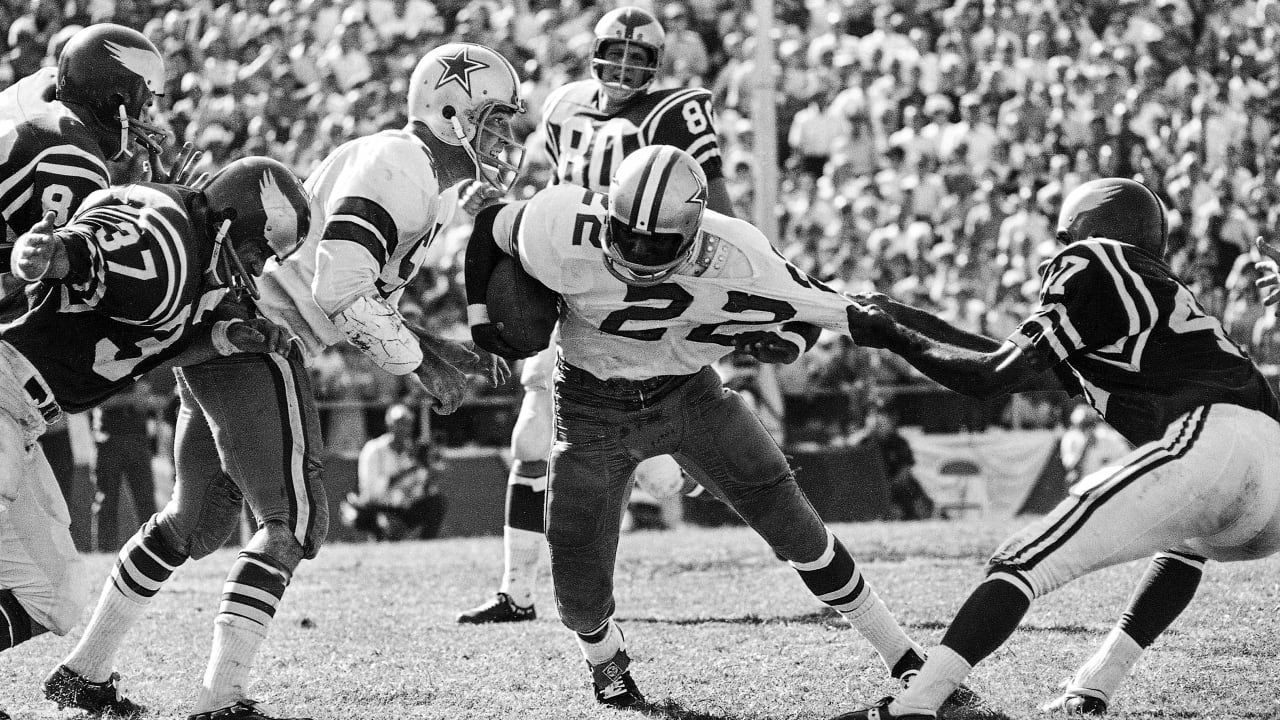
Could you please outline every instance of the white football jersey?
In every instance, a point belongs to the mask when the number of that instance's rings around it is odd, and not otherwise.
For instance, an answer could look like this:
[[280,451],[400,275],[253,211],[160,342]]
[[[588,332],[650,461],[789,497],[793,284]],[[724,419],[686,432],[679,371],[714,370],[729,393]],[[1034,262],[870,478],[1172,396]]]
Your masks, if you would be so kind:
[[733,351],[734,336],[755,332],[781,333],[804,348],[801,338],[785,326],[802,321],[848,334],[846,308],[852,301],[807,275],[779,255],[752,224],[707,210],[694,256],[671,279],[650,287],[630,286],[612,275],[604,264],[600,241],[608,216],[605,207],[607,196],[569,184],[544,188],[528,200],[507,205],[498,213],[493,230],[497,245],[518,259],[526,271],[565,299],[559,326],[559,342],[565,361],[600,378],[644,379],[657,376],[694,373]]
[[265,317],[287,327],[304,344],[308,358],[347,338],[329,318],[358,297],[377,294],[396,308],[403,289],[424,264],[431,241],[451,219],[458,200],[457,186],[441,190],[432,156],[424,143],[406,130],[389,130],[345,143],[333,151],[305,182],[311,198],[312,228],[304,243],[281,263],[270,262],[258,284],[262,297],[258,304]]

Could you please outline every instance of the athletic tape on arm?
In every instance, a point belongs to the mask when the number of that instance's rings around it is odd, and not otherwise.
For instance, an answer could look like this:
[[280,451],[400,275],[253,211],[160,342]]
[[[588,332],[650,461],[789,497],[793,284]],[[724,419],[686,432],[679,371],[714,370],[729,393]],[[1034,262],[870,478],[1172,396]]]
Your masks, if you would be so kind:
[[423,361],[423,354],[416,337],[405,325],[400,315],[385,299],[361,296],[330,318],[337,328],[342,331],[350,343],[366,354],[380,367],[393,375],[405,375],[415,370]]

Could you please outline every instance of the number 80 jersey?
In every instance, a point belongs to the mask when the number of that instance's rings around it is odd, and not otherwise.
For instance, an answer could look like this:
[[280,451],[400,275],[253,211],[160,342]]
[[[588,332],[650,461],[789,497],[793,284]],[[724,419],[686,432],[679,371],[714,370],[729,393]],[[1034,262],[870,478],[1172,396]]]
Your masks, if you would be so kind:
[[581,80],[564,86],[549,95],[543,109],[546,149],[554,167],[555,181],[583,186],[593,190],[606,191],[614,173],[625,157],[639,148],[656,144],[672,145],[686,151],[701,165],[709,181],[722,176],[721,154],[710,92],[701,88],[667,89],[641,94],[610,114],[598,109],[600,84],[593,80]]
[[601,237],[607,222],[606,195],[567,184],[543,189],[528,200],[503,206],[495,219],[494,236],[499,248],[518,258],[525,271],[562,296],[564,303],[559,328],[560,347],[565,361],[601,379],[622,378],[634,380],[695,373],[732,351],[736,335],[774,333],[805,348],[801,335],[791,330],[792,323],[807,322],[847,335],[848,329],[846,310],[852,301],[801,272],[776,253],[765,237],[749,223],[707,210],[693,256],[670,280],[650,287],[631,286],[614,277],[604,266]]

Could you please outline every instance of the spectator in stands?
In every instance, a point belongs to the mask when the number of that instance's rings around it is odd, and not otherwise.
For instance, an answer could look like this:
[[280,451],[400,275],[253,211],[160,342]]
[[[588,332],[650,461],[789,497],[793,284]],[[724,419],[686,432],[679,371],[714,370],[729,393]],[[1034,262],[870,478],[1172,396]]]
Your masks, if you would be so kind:
[[368,441],[361,450],[358,463],[358,493],[348,494],[342,517],[355,529],[367,533],[376,540],[429,539],[437,536],[447,508],[447,500],[430,479],[432,462],[429,445],[417,435],[417,416],[407,405],[396,403],[386,410],[387,433]]
[[893,520],[923,520],[933,516],[934,504],[914,475],[915,457],[908,441],[898,430],[899,414],[891,399],[877,398],[870,406],[867,416],[865,430],[854,440],[855,444],[865,445],[880,458],[888,483]]

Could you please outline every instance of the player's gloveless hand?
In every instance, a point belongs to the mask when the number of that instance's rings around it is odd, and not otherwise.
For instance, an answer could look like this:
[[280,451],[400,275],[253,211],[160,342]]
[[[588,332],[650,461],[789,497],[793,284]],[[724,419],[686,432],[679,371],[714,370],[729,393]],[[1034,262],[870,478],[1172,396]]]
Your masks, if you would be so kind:
[[1280,250],[1273,246],[1261,237],[1255,239],[1255,247],[1262,256],[1262,260],[1255,261],[1254,268],[1260,274],[1255,284],[1263,294],[1263,305],[1274,305],[1280,302]]
[[795,362],[799,357],[801,350],[798,345],[772,332],[748,332],[734,336],[734,345],[737,350],[745,353],[763,363],[772,364],[789,364]]
[[15,275],[25,281],[34,282],[48,277],[59,278],[65,275],[69,268],[69,263],[65,247],[61,240],[54,235],[56,215],[54,211],[47,211],[39,222],[16,240],[12,253],[12,269]]
[[437,336],[412,322],[406,320],[405,325],[417,338],[424,353],[432,353],[464,373],[483,377],[495,387],[504,384],[511,375],[510,368],[506,361],[473,343],[457,343]]
[[883,308],[873,304],[854,303],[846,308],[846,312],[851,339],[860,346],[872,348],[887,348],[896,336],[897,323]]
[[287,354],[290,348],[290,336],[284,328],[264,318],[254,318],[246,320],[232,322],[227,328],[227,340],[243,352]]
[[472,180],[465,182],[459,192],[459,203],[464,212],[473,217],[486,207],[500,200],[503,195],[502,191],[485,182]]
[[471,326],[471,334],[475,345],[494,354],[511,361],[533,357],[539,351],[526,351],[515,348],[506,341],[502,334],[503,324],[499,323],[481,323]]
[[413,373],[422,384],[422,389],[431,399],[429,405],[437,414],[446,415],[453,413],[460,405],[466,393],[467,387],[467,376],[444,360],[430,351],[424,348],[424,358],[420,366]]

